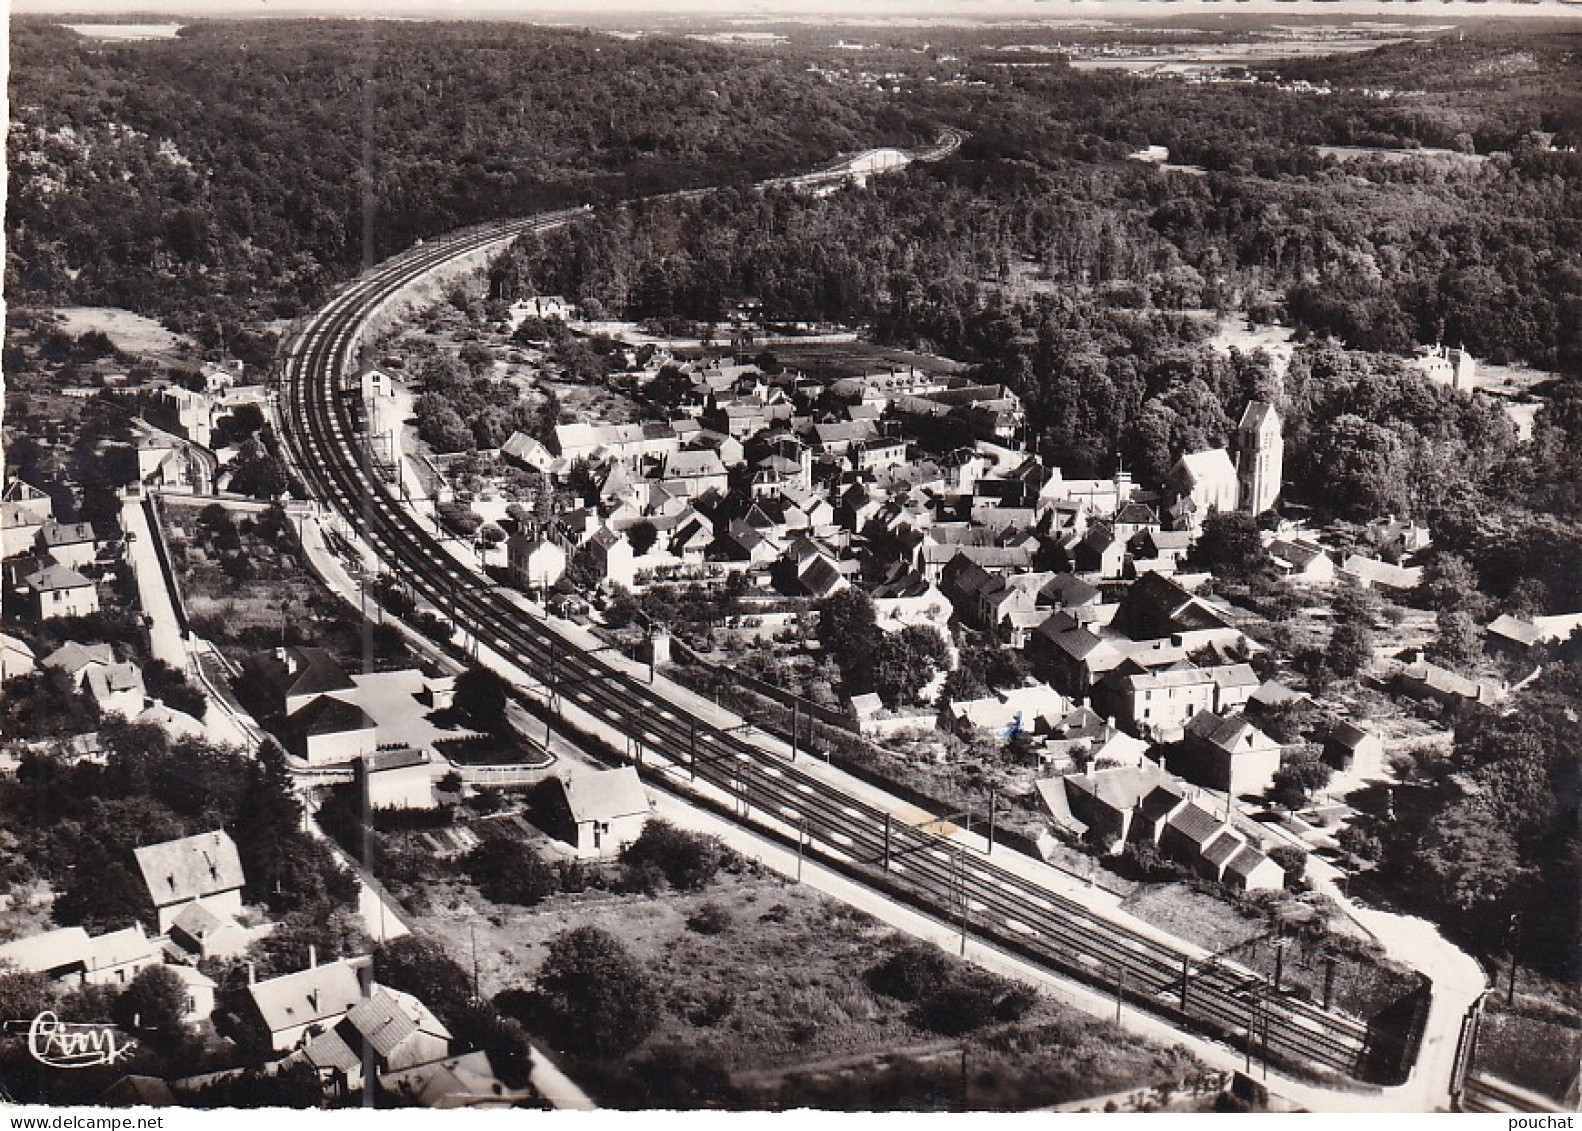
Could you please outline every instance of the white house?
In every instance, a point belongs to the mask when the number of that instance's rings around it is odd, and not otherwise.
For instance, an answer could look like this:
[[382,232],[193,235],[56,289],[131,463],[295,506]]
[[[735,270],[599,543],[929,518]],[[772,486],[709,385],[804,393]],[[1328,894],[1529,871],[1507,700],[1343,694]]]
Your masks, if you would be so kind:
[[24,583],[29,595],[30,610],[34,618],[39,620],[66,617],[88,616],[99,611],[99,604],[96,588],[92,581],[74,570],[54,563],[26,577]]
[[201,902],[219,915],[236,916],[241,913],[244,876],[236,845],[227,833],[217,830],[181,839],[135,848],[134,856],[158,917],[158,930],[164,934],[187,905]]
[[600,856],[614,853],[640,836],[650,814],[650,806],[635,768],[629,766],[610,770],[589,772],[569,778],[557,778],[544,806],[546,831],[571,845],[579,856]]
[[522,589],[546,589],[555,584],[564,575],[567,564],[566,551],[557,543],[544,537],[519,534],[509,538],[507,549],[508,570],[515,584]]

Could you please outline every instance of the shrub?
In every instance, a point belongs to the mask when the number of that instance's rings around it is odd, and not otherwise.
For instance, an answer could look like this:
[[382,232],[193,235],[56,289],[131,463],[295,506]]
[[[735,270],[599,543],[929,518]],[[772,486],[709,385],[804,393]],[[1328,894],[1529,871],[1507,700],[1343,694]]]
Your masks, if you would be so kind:
[[875,991],[904,1001],[916,1001],[931,989],[938,986],[948,978],[952,971],[952,962],[943,952],[926,943],[916,942],[908,944],[868,971],[866,980]]
[[661,881],[678,890],[700,890],[714,878],[720,866],[720,844],[715,838],[683,830],[662,819],[648,822],[639,838],[623,850],[619,859],[628,885],[639,890],[650,892],[656,891]]
[[536,905],[558,888],[558,876],[530,847],[512,837],[497,833],[490,833],[463,858],[463,866],[483,896],[491,901],[528,906]]
[[687,921],[688,928],[698,933],[711,936],[721,934],[731,926],[731,914],[722,906],[716,903],[710,902],[701,906]]

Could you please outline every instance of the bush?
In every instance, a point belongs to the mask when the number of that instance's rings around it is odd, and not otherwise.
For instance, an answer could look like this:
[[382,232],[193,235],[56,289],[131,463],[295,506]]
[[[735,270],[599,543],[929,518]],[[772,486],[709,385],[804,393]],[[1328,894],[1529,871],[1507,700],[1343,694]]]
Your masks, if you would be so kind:
[[514,838],[500,833],[490,833],[463,858],[463,867],[484,897],[492,902],[531,906],[535,905],[557,890],[559,877],[529,846]]
[[657,890],[662,882],[678,890],[700,890],[713,880],[721,864],[720,844],[715,838],[683,830],[663,820],[655,819],[648,822],[639,838],[622,851],[620,861],[627,884],[634,889],[651,893]]
[[730,927],[732,920],[728,910],[716,903],[711,902],[703,904],[687,921],[688,928],[698,933],[711,936],[723,933]]
[[951,976],[953,965],[949,957],[935,947],[925,943],[916,942],[908,944],[867,972],[867,982],[876,992],[905,1001],[917,1001],[930,990],[938,986]]
[[578,1055],[606,1058],[619,1056],[638,1046],[658,1025],[662,1012],[658,993],[649,976],[616,936],[596,927],[585,926],[560,934],[550,942],[549,953],[537,976],[536,1011],[561,1046]]

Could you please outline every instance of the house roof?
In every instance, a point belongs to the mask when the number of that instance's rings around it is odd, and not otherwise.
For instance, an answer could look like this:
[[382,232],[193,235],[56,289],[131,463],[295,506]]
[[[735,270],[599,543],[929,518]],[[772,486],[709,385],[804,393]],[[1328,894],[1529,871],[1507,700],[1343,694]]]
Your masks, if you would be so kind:
[[1168,818],[1167,825],[1174,830],[1202,848],[1210,843],[1224,827],[1223,822],[1193,802],[1189,802]]
[[320,695],[291,715],[288,721],[292,730],[303,737],[344,733],[375,729],[376,723],[361,707],[329,695]]
[[1296,691],[1277,681],[1268,680],[1261,682],[1249,700],[1267,706],[1304,701],[1310,699],[1308,695]]
[[354,690],[355,685],[327,650],[311,646],[288,646],[268,652],[256,653],[247,662],[266,681],[281,699]]
[[418,1023],[403,1011],[391,995],[382,988],[376,988],[371,996],[358,1002],[346,1015],[346,1019],[381,1057],[387,1057],[399,1044],[418,1030]]
[[1344,560],[1341,567],[1342,571],[1374,584],[1397,589],[1413,589],[1421,582],[1422,567],[1403,567],[1380,560],[1369,558],[1356,554],[1350,554]]
[[667,459],[665,465],[665,478],[684,478],[718,476],[724,476],[726,471],[718,453],[711,449],[695,450],[688,449],[671,454]]
[[135,693],[141,696],[144,691],[144,680],[140,669],[133,663],[123,662],[106,665],[92,665],[86,669],[85,680],[88,691],[95,700],[100,702],[112,695],[124,693]]
[[433,1109],[509,1106],[527,1094],[525,1090],[507,1088],[499,1081],[485,1052],[477,1051],[426,1063],[379,1076],[380,1085],[387,1091],[400,1096],[421,1107]]
[[1243,844],[1240,849],[1225,866],[1226,873],[1244,878],[1248,877],[1256,870],[1266,864],[1272,863],[1267,855],[1249,844]]
[[1224,867],[1239,851],[1243,847],[1245,842],[1233,832],[1226,830],[1206,845],[1203,850],[1203,857],[1218,869]]
[[1340,720],[1330,729],[1327,741],[1335,743],[1347,749],[1354,749],[1372,736],[1370,732],[1347,720]]
[[109,665],[115,662],[112,646],[108,643],[82,644],[70,640],[52,652],[42,660],[44,666],[62,669],[75,678],[84,668],[94,665]]
[[1430,690],[1477,700],[1484,694],[1484,685],[1426,661],[1420,661],[1409,666],[1401,672],[1402,677],[1422,685]]
[[86,961],[86,957],[91,948],[88,933],[79,925],[44,932],[0,945],[0,963],[10,963],[24,971],[41,973]]
[[94,584],[91,580],[74,570],[58,564],[51,564],[25,578],[24,585],[37,592],[48,592],[90,587]]
[[1199,711],[1187,724],[1185,730],[1187,734],[1209,743],[1227,752],[1232,752],[1245,741],[1250,746],[1265,747],[1276,744],[1270,738],[1240,715],[1222,717],[1211,710]]
[[340,1018],[363,997],[354,960],[341,960],[259,982],[248,987],[249,994],[261,1018],[272,1034],[295,1027]]
[[220,916],[202,903],[190,903],[180,911],[171,924],[171,929],[179,929],[193,939],[202,940],[207,934],[231,921]]
[[575,822],[606,821],[616,818],[649,813],[649,806],[635,768],[629,766],[616,769],[587,773],[568,779],[558,779]]
[[241,888],[245,879],[236,846],[227,833],[217,830],[180,839],[134,849],[134,855],[155,907],[159,908]]
[[1077,774],[1065,775],[1067,789],[1087,794],[1111,810],[1122,812],[1134,809],[1153,791],[1169,782],[1168,776],[1151,762],[1139,766],[1123,766]]
[[1184,803],[1184,798],[1172,785],[1161,784],[1156,786],[1144,796],[1139,806],[1139,811],[1145,819],[1155,822],[1171,813]]
[[304,1049],[302,1053],[312,1065],[322,1071],[332,1070],[353,1074],[360,1066],[360,1058],[336,1028],[316,1035]]
[[60,524],[52,521],[44,524],[38,534],[45,546],[50,548],[61,546],[91,543],[96,543],[98,539],[91,523]]
[[372,774],[432,764],[428,754],[420,748],[405,747],[399,749],[385,750],[369,755],[363,756],[362,761],[366,771]]
[[141,925],[134,925],[126,928],[90,938],[87,956],[88,970],[104,969],[132,962],[150,960],[157,951],[156,943],[146,935]]

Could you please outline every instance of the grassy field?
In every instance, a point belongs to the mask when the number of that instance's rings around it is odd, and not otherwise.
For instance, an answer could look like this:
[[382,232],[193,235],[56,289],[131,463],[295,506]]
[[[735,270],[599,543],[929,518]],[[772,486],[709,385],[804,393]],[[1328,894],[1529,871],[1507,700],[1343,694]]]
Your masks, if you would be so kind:
[[105,333],[119,350],[130,354],[166,353],[190,344],[155,321],[123,309],[96,307],[67,307],[55,309],[55,313],[61,322],[60,329],[75,337],[95,330]]
[[[1334,960],[1332,1003],[1337,1009],[1369,1019],[1418,989],[1418,977],[1372,951],[1363,939],[1341,931],[1344,920],[1337,918],[1331,931],[1305,930],[1294,922],[1286,928],[1285,956],[1279,960],[1282,988],[1298,990],[1313,1000],[1322,1002],[1329,958]],[[1228,960],[1272,979],[1276,965],[1276,930],[1263,910],[1251,905],[1238,906],[1181,882],[1143,886],[1124,902],[1125,909],[1149,923],[1188,940]],[[1293,917],[1303,909],[1292,902],[1284,909]]]
[[[614,932],[653,976],[665,1003],[662,1025],[633,1054],[616,1064],[570,1064],[568,1069],[606,1105],[625,1108],[716,1106],[765,1111],[806,1106],[851,1110],[1025,1110],[1158,1083],[1201,1080],[1202,1067],[1182,1051],[1152,1046],[1040,996],[1020,1022],[990,1025],[963,1038],[943,1038],[911,1022],[909,1005],[872,991],[863,974],[903,941],[892,929],[800,885],[746,867],[722,875],[706,892],[649,896],[592,892],[556,896],[533,909],[491,905],[464,883],[440,884],[417,929],[439,940],[470,970],[474,938],[483,994],[529,985],[552,937],[586,923]],[[705,903],[726,908],[730,922],[719,934],[700,934],[687,923]]]

